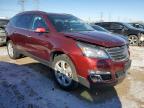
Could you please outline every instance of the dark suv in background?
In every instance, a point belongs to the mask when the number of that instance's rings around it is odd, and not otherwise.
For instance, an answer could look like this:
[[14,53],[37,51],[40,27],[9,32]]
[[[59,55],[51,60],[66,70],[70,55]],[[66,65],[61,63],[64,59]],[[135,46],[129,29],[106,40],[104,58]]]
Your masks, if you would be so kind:
[[127,36],[124,36],[119,34],[115,34],[102,27],[98,25],[95,25],[91,24],[91,25],[95,30],[106,33],[114,34],[116,36],[120,37],[124,39],[128,42],[128,40]]
[[7,24],[9,21],[8,19],[0,19],[0,46],[4,45],[6,42],[6,35],[5,28]]
[[123,35],[128,36],[129,44],[132,45],[136,46],[140,44],[140,43],[144,41],[144,30],[140,29],[138,29],[127,23],[115,22],[102,22],[98,23],[94,23],[97,25],[101,26],[110,31],[114,33],[120,34]]

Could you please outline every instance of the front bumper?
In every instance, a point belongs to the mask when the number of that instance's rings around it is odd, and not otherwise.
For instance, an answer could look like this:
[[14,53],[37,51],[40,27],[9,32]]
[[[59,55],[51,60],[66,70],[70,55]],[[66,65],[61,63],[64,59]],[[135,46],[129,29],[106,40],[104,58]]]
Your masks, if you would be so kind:
[[[116,64],[122,65],[121,63],[113,63],[113,71],[109,72],[103,71],[93,71],[93,70],[89,72],[89,76],[88,79],[91,84],[95,84],[108,85],[116,85],[116,84],[121,82],[126,76],[129,68],[130,68],[131,64],[131,60],[127,60],[129,61],[123,62],[123,66],[122,66],[121,70],[119,66],[119,70],[118,67],[116,67],[115,68]],[[115,69],[117,68],[117,70]]]
[[115,85],[119,83],[126,77],[128,69],[129,69],[131,65],[131,61],[130,59],[122,61],[114,61],[111,59],[100,59],[90,58],[82,56],[76,55],[72,55],[71,58],[75,66],[77,72],[78,78],[79,83],[89,88],[92,86],[90,85],[100,85],[98,86],[105,85]]
[[[93,82],[105,81],[110,80],[113,78],[116,79],[118,79],[125,76],[127,73],[127,72],[131,65],[131,60],[129,60],[125,62],[124,65],[123,69],[119,70],[118,70],[115,72],[114,72],[113,76],[111,72],[105,71],[96,71],[92,70],[89,72],[89,76],[91,80],[96,76],[99,76],[101,80],[94,80]],[[115,66],[115,63],[112,64]]]

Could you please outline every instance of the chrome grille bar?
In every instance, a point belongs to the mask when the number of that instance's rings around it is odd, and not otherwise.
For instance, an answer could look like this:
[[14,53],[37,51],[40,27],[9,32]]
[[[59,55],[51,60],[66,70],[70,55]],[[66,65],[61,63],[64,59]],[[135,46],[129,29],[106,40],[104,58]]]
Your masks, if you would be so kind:
[[128,47],[126,45],[124,46],[111,48],[107,48],[106,50],[110,56],[114,61],[120,61],[127,60],[129,58]]

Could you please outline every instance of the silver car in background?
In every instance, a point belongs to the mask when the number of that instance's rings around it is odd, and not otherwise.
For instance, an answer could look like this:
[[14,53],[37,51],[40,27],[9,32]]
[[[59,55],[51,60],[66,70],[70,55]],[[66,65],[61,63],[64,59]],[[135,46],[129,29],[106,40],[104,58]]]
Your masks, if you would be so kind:
[[5,28],[7,24],[9,21],[8,19],[4,19],[0,18],[0,46],[4,45],[5,43],[6,45],[6,35]]

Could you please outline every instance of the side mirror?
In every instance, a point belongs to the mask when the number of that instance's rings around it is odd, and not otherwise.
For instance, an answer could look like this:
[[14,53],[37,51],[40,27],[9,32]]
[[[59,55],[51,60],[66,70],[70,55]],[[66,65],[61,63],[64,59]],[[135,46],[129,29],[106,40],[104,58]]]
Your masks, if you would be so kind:
[[36,28],[35,32],[38,33],[44,33],[49,32],[44,28]]

